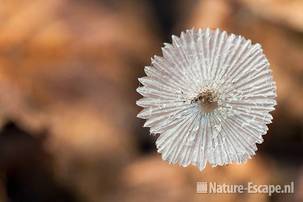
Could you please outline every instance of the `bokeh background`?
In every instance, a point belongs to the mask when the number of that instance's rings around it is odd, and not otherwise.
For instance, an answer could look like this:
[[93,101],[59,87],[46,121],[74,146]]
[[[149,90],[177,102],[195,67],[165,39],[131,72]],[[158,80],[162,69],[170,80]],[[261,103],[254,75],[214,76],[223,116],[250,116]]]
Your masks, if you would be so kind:
[[[303,26],[303,0],[296,0],[121,0],[0,0],[0,123],[1,127],[0,138],[0,202],[144,202],[223,201],[266,202],[303,201]],[[192,166],[185,168],[163,162],[154,145],[155,137],[150,135],[148,129],[142,128],[144,121],[135,118],[140,109],[134,103],[140,97],[135,90],[139,85],[137,78],[144,75],[144,65],[149,65],[151,56],[160,52],[163,42],[171,42],[170,36],[192,27],[199,28],[220,28],[233,33],[242,35],[262,45],[271,65],[278,89],[278,108],[273,112],[274,120],[263,144],[258,146],[258,154],[245,164],[212,168],[208,166],[202,173]],[[196,185],[197,181],[213,181],[218,183],[243,184],[251,181],[257,184],[285,184],[295,181],[295,194],[275,194],[270,197],[265,194],[196,194]]]

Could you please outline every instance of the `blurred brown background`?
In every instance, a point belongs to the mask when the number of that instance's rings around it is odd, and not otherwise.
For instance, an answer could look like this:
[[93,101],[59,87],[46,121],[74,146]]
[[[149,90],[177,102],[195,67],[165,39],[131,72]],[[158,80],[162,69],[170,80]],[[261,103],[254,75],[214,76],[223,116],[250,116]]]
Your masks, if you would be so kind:
[[[0,202],[114,202],[125,201],[130,202],[219,201],[226,202],[233,201],[262,202],[303,201],[303,72],[303,0],[295,0],[156,0],[0,0],[0,124],[2,128],[0,134]],[[233,165],[213,168],[209,166],[201,173],[194,167],[183,168],[163,162],[154,147],[155,137],[148,135],[148,129],[141,128],[144,121],[135,118],[140,109],[134,102],[140,97],[135,91],[138,85],[137,77],[143,76],[143,66],[149,64],[151,55],[159,54],[163,42],[170,42],[170,36],[192,27],[199,28],[209,27],[214,28],[218,27],[232,33],[241,34],[255,42],[261,43],[269,59],[278,88],[278,108],[273,112],[274,120],[263,144],[258,146],[259,150],[254,158],[243,165]],[[275,194],[270,197],[265,194],[196,194],[196,185],[197,181],[214,181],[218,183],[244,184],[251,181],[257,184],[285,184],[295,181],[295,194]]]

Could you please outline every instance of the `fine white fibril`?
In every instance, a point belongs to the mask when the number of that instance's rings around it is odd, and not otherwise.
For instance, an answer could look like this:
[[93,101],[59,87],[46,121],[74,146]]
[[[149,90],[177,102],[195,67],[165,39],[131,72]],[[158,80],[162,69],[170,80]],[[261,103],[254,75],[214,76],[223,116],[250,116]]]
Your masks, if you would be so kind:
[[143,96],[136,104],[144,108],[137,116],[146,120],[144,127],[150,127],[150,133],[159,134],[156,144],[157,148],[163,159],[171,163],[187,166],[191,164],[195,165],[202,171],[205,167],[207,162],[214,166],[232,163],[243,163],[257,151],[256,143],[263,143],[262,135],[266,135],[268,128],[266,124],[271,123],[272,117],[269,112],[273,111],[276,104],[276,86],[272,76],[268,61],[260,45],[255,44],[241,36],[230,34],[220,30],[200,29],[192,29],[181,33],[180,37],[172,36],[172,44],[165,44],[162,49],[163,57],[154,56],[151,66],[146,66],[144,70],[147,76],[138,79],[143,86],[137,88],[137,92]]

